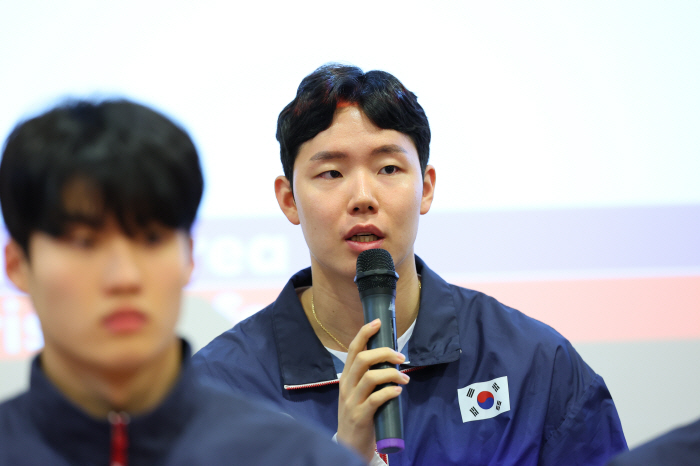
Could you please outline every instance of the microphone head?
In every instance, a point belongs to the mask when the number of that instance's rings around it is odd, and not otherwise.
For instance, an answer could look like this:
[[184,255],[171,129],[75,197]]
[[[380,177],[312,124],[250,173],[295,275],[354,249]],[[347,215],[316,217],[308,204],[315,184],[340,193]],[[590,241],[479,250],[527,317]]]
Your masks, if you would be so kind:
[[389,288],[395,291],[398,275],[395,271],[393,260],[389,252],[383,249],[370,249],[360,253],[357,260],[356,269],[357,274],[355,278],[356,283],[360,292],[375,288]]

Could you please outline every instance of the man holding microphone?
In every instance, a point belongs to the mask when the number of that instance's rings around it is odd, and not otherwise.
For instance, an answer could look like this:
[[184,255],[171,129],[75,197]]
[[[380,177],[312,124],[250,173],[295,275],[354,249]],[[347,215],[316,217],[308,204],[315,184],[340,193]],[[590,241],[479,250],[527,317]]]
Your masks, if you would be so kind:
[[[284,174],[275,180],[275,192],[280,207],[289,222],[302,227],[312,266],[293,275],[275,302],[223,334],[193,357],[196,371],[224,382],[234,390],[260,396],[296,418],[312,420],[369,460],[376,462],[374,415],[389,400],[400,396],[403,412],[404,449],[388,456],[391,465],[477,464],[482,465],[600,465],[626,445],[615,407],[603,380],[588,367],[565,338],[549,327],[478,292],[449,285],[413,253],[420,216],[429,212],[435,191],[436,169],[428,163],[430,132],[427,118],[415,95],[391,74],[380,71],[363,72],[356,67],[332,64],[321,67],[302,80],[295,97],[279,115],[277,132]],[[397,348],[366,349],[369,340],[380,328],[377,319],[366,323],[355,279],[359,254],[378,247],[389,252],[397,274],[395,308]],[[384,362],[401,367],[369,370]]]

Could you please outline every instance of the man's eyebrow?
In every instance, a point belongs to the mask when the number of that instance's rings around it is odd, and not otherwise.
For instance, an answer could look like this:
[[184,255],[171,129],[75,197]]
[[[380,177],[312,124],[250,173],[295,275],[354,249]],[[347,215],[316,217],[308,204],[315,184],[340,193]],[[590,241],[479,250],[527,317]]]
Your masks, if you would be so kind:
[[398,153],[408,154],[406,150],[402,147],[398,145],[394,144],[387,144],[389,145],[384,145],[374,149],[371,153],[372,155],[385,154],[390,154],[400,152]]
[[342,159],[347,157],[346,153],[338,151],[322,151],[313,155],[309,160],[311,162],[320,161],[324,161],[336,159]]
[[[310,162],[323,161],[346,158],[347,156],[346,152],[336,151],[320,151],[312,156],[309,160]],[[407,154],[407,151],[401,146],[394,144],[387,144],[373,149],[370,154],[373,155],[400,153]]]

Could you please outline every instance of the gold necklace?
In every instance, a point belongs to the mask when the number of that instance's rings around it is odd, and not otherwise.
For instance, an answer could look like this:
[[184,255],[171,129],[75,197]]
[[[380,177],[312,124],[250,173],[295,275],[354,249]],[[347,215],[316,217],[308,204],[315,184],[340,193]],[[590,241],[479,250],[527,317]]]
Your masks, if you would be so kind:
[[[348,348],[342,343],[321,323],[316,314],[315,311],[313,295],[313,291],[312,289],[311,300],[312,313],[315,319],[318,324],[326,333],[329,336],[341,347],[346,351],[344,352],[349,352]],[[418,283],[419,287],[419,306],[420,304],[420,293],[422,289],[421,281],[419,279]]]

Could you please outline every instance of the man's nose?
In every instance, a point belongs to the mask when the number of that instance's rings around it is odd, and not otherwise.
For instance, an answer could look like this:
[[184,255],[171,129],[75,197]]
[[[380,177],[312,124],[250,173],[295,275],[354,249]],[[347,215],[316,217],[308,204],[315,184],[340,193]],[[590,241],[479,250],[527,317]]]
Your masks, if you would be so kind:
[[353,214],[374,213],[378,212],[378,203],[376,195],[376,188],[372,175],[366,172],[358,172],[353,178],[353,182],[350,187],[352,191],[349,205],[349,209]]
[[138,291],[141,286],[142,274],[138,259],[138,252],[134,243],[127,238],[118,238],[113,240],[108,244],[106,254],[106,261],[104,273],[104,283],[107,290],[112,293],[132,293]]

